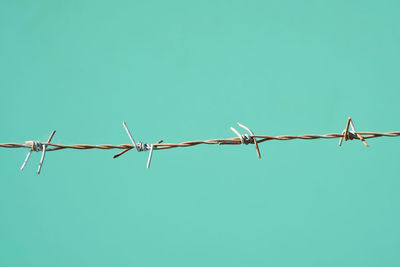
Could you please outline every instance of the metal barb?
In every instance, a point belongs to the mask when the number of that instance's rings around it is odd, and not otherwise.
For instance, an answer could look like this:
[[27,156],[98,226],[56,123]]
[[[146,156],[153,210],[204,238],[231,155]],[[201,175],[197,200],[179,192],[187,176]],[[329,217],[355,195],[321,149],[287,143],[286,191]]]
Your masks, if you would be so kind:
[[243,125],[238,122],[237,124],[241,127],[249,132],[254,142],[254,144],[256,148],[256,151],[259,159],[260,158],[261,160],[261,156],[257,142],[256,137],[254,137],[254,133],[247,127]]
[[151,146],[148,158],[147,164],[146,168],[147,166],[147,169],[149,169],[152,157],[152,156],[154,145],[151,145]]
[[237,124],[238,126],[244,129],[250,133],[250,135],[241,135],[235,128],[231,127],[229,128],[240,138],[241,144],[245,144],[254,143],[255,145],[258,158],[261,158],[261,156],[256,138],[254,135],[254,133],[247,127],[242,124],[238,123]]
[[20,169],[21,169],[21,172],[24,169],[33,151],[37,152],[42,150],[42,144],[38,141],[26,141],[25,143],[25,147],[30,147],[30,150],[27,155]]
[[244,144],[245,143],[244,140],[243,136],[234,128],[232,127],[229,128],[240,138],[241,144]]
[[[134,140],[134,139],[125,122],[123,122],[123,125],[133,145],[139,153],[140,152],[150,150],[148,159],[147,164],[147,168],[151,167],[150,166],[151,161],[154,148],[155,149],[156,149],[153,144],[146,144],[141,142],[137,143]],[[113,156],[113,158],[116,158],[120,156],[133,148],[134,147],[128,147],[119,153]],[[161,143],[162,141],[161,139],[157,144]]]
[[28,152],[26,157],[20,169],[22,170],[20,171],[24,170],[25,167],[28,161],[33,150],[31,148],[29,152]]
[[[361,140],[366,147],[369,147],[369,145],[365,140],[365,139],[361,134],[356,131],[352,120],[350,116],[347,121],[346,126],[342,133],[342,135],[339,141],[339,146],[341,146],[344,138],[345,141],[355,139],[352,137],[356,135],[357,139]],[[351,127],[351,131],[349,131],[349,127]]]
[[45,143],[44,145],[43,143],[42,150],[42,154],[40,162],[38,167],[37,174],[40,174],[42,166],[45,156],[47,146],[48,146],[47,144],[51,142],[52,139],[56,131],[54,130],[49,137],[46,145]]
[[35,141],[27,141],[25,145],[28,146],[28,145],[32,147],[31,148],[26,157],[20,169],[21,169],[21,172],[25,167],[33,151],[37,152],[42,151],[42,153],[38,168],[37,173],[38,174],[40,174],[41,170],[44,160],[47,146],[51,141],[56,131],[54,130],[49,137],[47,142],[43,144],[39,142]]
[[125,122],[123,122],[123,125],[133,145],[134,145],[138,152],[140,152],[137,145],[136,144],[133,138],[133,137],[130,132]]
[[[136,143],[125,122],[123,122],[123,126],[125,129],[134,147],[135,149],[136,147],[137,151],[140,151]],[[128,147],[130,148],[127,148],[117,154],[113,156],[114,159],[122,155],[133,148],[133,147]]]
[[[150,166],[151,161],[154,148],[154,145],[152,144],[150,145],[150,149],[147,165],[147,170]],[[163,142],[163,140],[159,140],[156,144],[159,144]]]
[[352,118],[349,118],[351,127],[352,127],[352,130],[357,136],[364,144],[366,147],[369,147],[369,145],[362,136],[358,133],[357,132],[354,127],[354,125],[351,119]]

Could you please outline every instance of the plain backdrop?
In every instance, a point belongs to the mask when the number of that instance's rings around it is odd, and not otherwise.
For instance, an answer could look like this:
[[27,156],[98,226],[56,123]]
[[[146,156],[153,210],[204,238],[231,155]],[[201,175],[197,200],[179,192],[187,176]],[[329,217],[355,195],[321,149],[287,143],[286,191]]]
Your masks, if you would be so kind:
[[[130,142],[121,124],[125,119],[137,141],[152,143],[162,139],[167,142],[234,137],[229,127],[241,122],[258,134],[271,135],[342,132],[348,116],[352,116],[357,130],[386,132],[400,130],[399,115],[400,5],[398,1],[101,1],[4,1],[0,1],[0,142],[46,141],[52,130],[57,130],[53,142],[64,144],[118,144]],[[394,138],[370,139],[370,149],[357,140],[346,142],[340,149],[336,140],[320,140],[268,141],[260,145],[262,160],[257,159],[254,146],[200,146],[154,152],[151,169],[146,169],[147,153],[131,151],[117,159],[111,159],[118,150],[66,150],[47,153],[41,175],[35,174],[41,154],[34,152],[24,172],[19,171],[28,149],[0,149],[0,266],[352,266],[399,266],[400,232],[399,206],[400,202],[399,155],[400,139]]]

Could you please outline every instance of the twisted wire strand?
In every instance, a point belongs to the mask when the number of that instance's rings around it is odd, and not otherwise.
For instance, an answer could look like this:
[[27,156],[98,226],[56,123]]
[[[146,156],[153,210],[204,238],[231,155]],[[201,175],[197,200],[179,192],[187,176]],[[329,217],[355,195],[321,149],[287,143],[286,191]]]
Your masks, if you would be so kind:
[[[260,135],[248,135],[249,139],[245,144],[254,143],[254,139],[258,143],[273,140],[284,141],[298,139],[306,140],[323,139],[344,138],[346,133],[330,133],[319,135],[314,134],[294,135],[282,135],[278,136]],[[239,145],[243,144],[241,138],[237,137],[221,139],[200,140],[188,141],[178,143],[157,143],[153,144],[155,150],[171,149],[181,147],[189,147],[203,144],[214,145],[216,144],[221,145]],[[131,144],[119,144],[121,145],[105,144],[94,145],[88,144],[77,144],[67,145],[43,142],[42,145],[49,146],[47,150],[48,152],[66,149],[76,149],[80,150],[93,149],[120,149],[125,150],[135,148],[135,146]],[[373,132],[356,132],[365,139],[384,137],[395,137],[400,136],[400,132],[389,132],[385,133]],[[7,148],[31,148],[31,145],[27,144],[13,143],[0,143],[0,147]],[[349,139],[360,139],[358,136],[349,132],[348,134]]]

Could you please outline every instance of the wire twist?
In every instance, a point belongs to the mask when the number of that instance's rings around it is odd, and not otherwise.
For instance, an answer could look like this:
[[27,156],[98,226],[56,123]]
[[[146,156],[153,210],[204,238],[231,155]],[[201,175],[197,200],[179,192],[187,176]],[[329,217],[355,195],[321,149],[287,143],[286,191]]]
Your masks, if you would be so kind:
[[43,150],[43,144],[41,142],[37,141],[26,141],[25,144],[26,146],[30,146],[32,151],[38,152]]
[[351,118],[348,118],[345,130],[341,133],[331,133],[319,135],[313,134],[272,136],[268,135],[256,135],[247,127],[239,123],[237,125],[250,133],[248,134],[241,134],[231,126],[231,130],[238,136],[232,138],[203,140],[187,141],[179,143],[165,143],[161,140],[153,144],[144,143],[140,142],[136,143],[127,127],[125,121],[123,125],[132,143],[133,144],[122,144],[118,145],[106,144],[93,145],[89,144],[77,144],[67,145],[50,143],[55,131],[51,134],[47,142],[31,141],[26,141],[25,144],[15,143],[0,143],[0,147],[7,148],[29,148],[30,150],[21,169],[25,167],[31,152],[42,152],[42,158],[39,165],[38,173],[39,173],[44,159],[45,152],[67,149],[76,149],[80,150],[95,149],[120,149],[122,151],[114,156],[115,159],[128,151],[134,148],[139,152],[149,151],[149,156],[147,164],[147,168],[149,168],[153,150],[158,150],[171,149],[181,147],[189,147],[203,144],[214,145],[244,145],[254,144],[259,158],[261,158],[258,144],[269,140],[285,141],[297,139],[305,140],[328,139],[340,138],[338,146],[342,146],[342,141],[355,140],[359,140],[363,142],[365,146],[369,146],[365,139],[384,137],[396,137],[400,136],[400,131],[383,133],[377,132],[356,132]]

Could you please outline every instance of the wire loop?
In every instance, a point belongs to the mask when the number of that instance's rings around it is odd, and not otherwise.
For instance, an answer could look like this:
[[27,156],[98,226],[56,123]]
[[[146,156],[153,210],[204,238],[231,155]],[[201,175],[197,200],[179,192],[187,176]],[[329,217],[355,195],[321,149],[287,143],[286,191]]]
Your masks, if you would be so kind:
[[[343,138],[345,141],[350,140],[357,139],[361,140],[366,147],[369,147],[369,145],[365,140],[365,139],[361,134],[356,131],[353,123],[351,117],[349,117],[345,128],[343,131],[339,141],[339,146],[343,145],[342,144]],[[349,127],[351,127],[351,130],[349,130]]]
[[251,136],[247,134],[243,134],[242,136],[243,144],[247,145],[250,144],[254,144],[254,138]]
[[261,156],[257,142],[256,137],[254,137],[254,133],[247,127],[239,123],[237,123],[238,126],[246,130],[250,133],[250,135],[246,134],[240,135],[240,134],[235,128],[231,127],[230,129],[240,138],[241,144],[246,144],[246,145],[250,144],[254,144],[256,148],[256,151],[259,159]]
[[138,152],[147,151],[152,149],[152,144],[142,143],[143,142],[139,142],[136,144],[136,148]]
[[43,144],[41,142],[37,141],[25,141],[25,145],[28,147],[30,147],[32,151],[39,152],[43,150]]
[[[347,140],[359,139],[356,133],[357,132],[350,130],[352,131],[348,131],[347,134]],[[344,134],[345,131],[341,132]]]
[[42,155],[40,160],[37,172],[37,174],[40,174],[45,157],[47,147],[51,141],[56,131],[53,131],[50,135],[48,139],[47,143],[44,144],[38,141],[26,141],[25,144],[26,147],[30,147],[30,150],[27,155],[20,169],[23,170],[25,167],[29,159],[32,152],[38,152],[42,151]]

